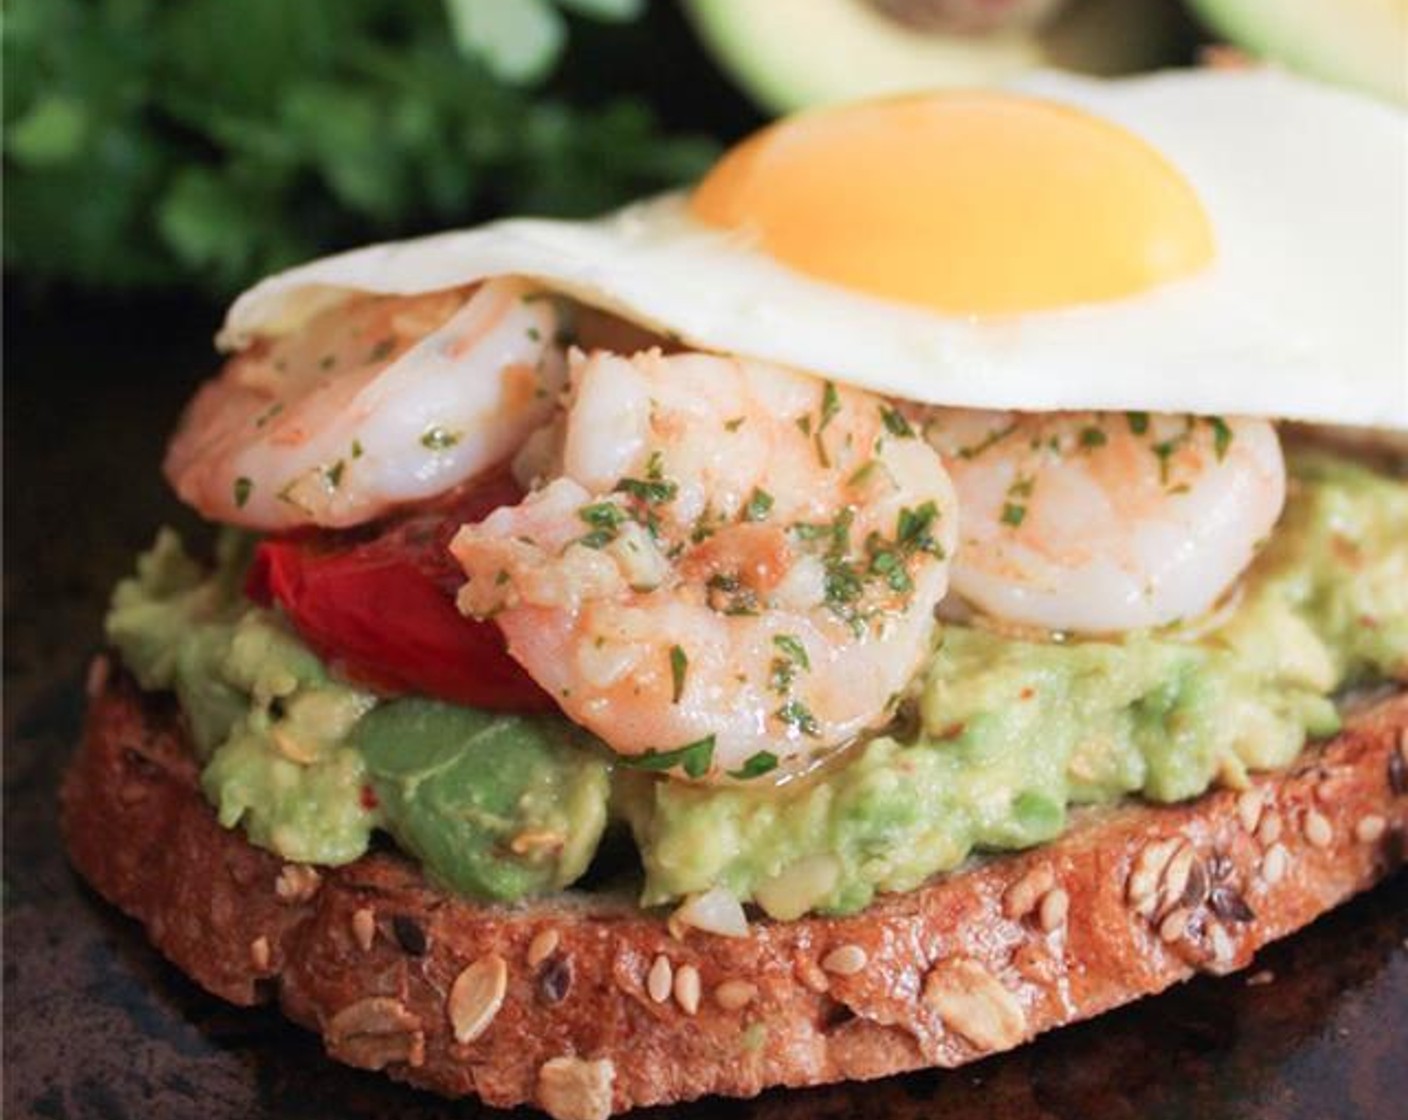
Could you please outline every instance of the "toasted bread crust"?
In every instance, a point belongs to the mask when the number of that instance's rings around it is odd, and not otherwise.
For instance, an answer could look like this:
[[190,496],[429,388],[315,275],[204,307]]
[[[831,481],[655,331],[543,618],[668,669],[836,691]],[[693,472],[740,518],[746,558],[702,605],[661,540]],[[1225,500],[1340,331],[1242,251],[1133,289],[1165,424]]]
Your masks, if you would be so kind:
[[159,950],[207,989],[239,1005],[277,998],[288,1017],[322,1034],[330,1055],[448,1095],[474,1094],[494,1105],[536,1104],[562,1120],[583,1120],[638,1106],[891,1074],[920,1067],[958,1065],[1169,986],[1198,972],[1243,968],[1259,946],[1297,929],[1402,864],[1408,819],[1408,694],[1401,693],[1357,715],[1337,739],[1307,751],[1295,769],[1176,807],[1133,806],[1081,815],[1063,839],[1026,853],[992,859],[903,895],[886,896],[858,916],[754,923],[748,937],[672,936],[662,915],[638,910],[626,900],[569,895],[516,907],[489,907],[449,896],[427,884],[416,865],[391,853],[373,853],[348,866],[316,872],[293,867],[220,826],[197,788],[198,772],[173,706],[116,677],[95,687],[84,740],[63,788],[63,824],[74,865],[103,895],[142,922]]

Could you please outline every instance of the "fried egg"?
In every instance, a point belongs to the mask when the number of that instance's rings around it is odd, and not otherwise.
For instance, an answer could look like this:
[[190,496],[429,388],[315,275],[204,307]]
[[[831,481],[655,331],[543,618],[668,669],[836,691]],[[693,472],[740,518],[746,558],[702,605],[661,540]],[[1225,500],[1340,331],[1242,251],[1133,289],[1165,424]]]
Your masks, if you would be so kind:
[[521,219],[345,253],[275,275],[236,300],[218,340],[228,350],[292,330],[318,311],[355,293],[419,294],[500,276],[521,276],[696,348],[766,360],[920,403],[981,408],[1138,410],[1259,416],[1408,429],[1408,117],[1383,104],[1276,72],[1184,71],[1114,82],[1040,74],[1008,90],[931,93],[822,109],[782,120],[730,150],[696,188],[641,202],[592,223]]

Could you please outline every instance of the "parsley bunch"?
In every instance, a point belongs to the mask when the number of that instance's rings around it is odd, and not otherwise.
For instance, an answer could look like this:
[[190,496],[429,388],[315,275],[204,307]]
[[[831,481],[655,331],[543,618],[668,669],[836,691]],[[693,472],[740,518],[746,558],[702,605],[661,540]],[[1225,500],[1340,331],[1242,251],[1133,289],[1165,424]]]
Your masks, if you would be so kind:
[[[502,212],[584,216],[697,175],[715,152],[711,141],[667,134],[640,98],[593,99],[593,91],[548,84],[571,25],[557,8],[595,19],[631,20],[640,5],[615,0],[357,0],[9,0],[4,15],[6,269],[12,276],[111,289],[196,286],[221,297],[259,276],[330,249],[474,221]],[[527,28],[503,20],[504,12],[529,13]]]

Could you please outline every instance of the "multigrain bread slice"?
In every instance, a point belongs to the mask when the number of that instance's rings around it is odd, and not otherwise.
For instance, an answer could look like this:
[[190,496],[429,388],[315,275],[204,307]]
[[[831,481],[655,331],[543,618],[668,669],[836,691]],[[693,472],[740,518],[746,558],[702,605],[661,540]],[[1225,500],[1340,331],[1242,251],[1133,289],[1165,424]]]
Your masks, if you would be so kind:
[[290,865],[220,826],[202,796],[180,718],[170,701],[141,694],[124,675],[100,673],[94,681],[86,735],[63,788],[63,824],[73,862],[98,891],[144,924],[154,945],[205,988],[239,1005],[277,999],[288,1017],[321,1034],[332,1057],[451,1095],[475,1094],[494,1105],[536,1104],[560,1120],[600,1119],[615,1111],[717,1094],[748,1096],[772,1085],[809,1085],[968,1062],[1204,972],[1225,973],[1245,966],[1259,947],[1298,928],[1402,865],[1408,819],[1408,692],[1359,710],[1336,739],[1307,750],[1294,769],[1172,808],[1141,805],[1081,813],[1063,839],[1029,852],[993,858],[847,917],[754,922],[746,939],[671,930],[662,913],[641,911],[624,898],[570,894],[513,907],[492,907],[448,896],[427,883],[413,862],[382,852],[332,870]]

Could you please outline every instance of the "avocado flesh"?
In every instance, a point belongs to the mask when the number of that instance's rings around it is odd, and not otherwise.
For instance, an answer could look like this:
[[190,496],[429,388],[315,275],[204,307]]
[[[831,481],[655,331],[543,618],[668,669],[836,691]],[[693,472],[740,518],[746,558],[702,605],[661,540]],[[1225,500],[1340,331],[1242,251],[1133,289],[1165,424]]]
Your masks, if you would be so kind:
[[1256,56],[1324,80],[1356,88],[1402,104],[1408,104],[1408,4],[1401,0],[1193,0],[1192,6],[1212,31]]
[[1161,802],[1196,796],[1217,781],[1289,765],[1307,738],[1334,734],[1340,721],[1332,696],[1339,687],[1408,677],[1408,488],[1403,479],[1325,454],[1292,454],[1290,496],[1282,521],[1249,571],[1229,613],[1198,636],[1169,631],[1137,632],[1106,640],[1028,642],[975,627],[949,624],[897,725],[792,782],[700,787],[622,766],[562,717],[494,714],[428,700],[376,697],[339,678],[297,639],[278,612],[249,604],[240,593],[248,549],[225,547],[213,574],[190,558],[169,531],[118,587],[107,622],[107,635],[143,688],[175,692],[203,767],[202,788],[224,823],[287,859],[337,865],[362,856],[375,829],[388,832],[442,885],[469,896],[508,901],[571,884],[587,869],[611,815],[632,826],[645,875],[641,899],[654,906],[719,884],[782,920],[811,911],[853,912],[879,892],[906,890],[978,852],[1021,848],[1049,840],[1064,830],[1069,806],[1139,796]]
[[1032,69],[1053,67],[1100,75],[1114,75],[1151,68],[1176,60],[1187,46],[1186,25],[1176,6],[1166,0],[1076,0],[1040,27],[964,36],[920,30],[885,14],[866,0],[687,0],[685,10],[717,60],[762,108],[779,114],[818,104],[933,88],[1000,84]]

